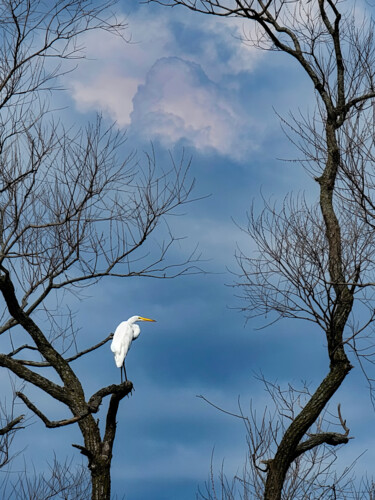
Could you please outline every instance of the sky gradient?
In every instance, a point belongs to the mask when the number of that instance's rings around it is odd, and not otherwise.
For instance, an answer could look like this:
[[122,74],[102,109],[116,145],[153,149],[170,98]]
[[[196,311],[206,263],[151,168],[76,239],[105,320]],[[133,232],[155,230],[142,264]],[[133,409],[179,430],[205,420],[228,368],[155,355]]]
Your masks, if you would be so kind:
[[[202,395],[223,409],[236,413],[239,399],[245,412],[251,402],[261,412],[270,403],[263,386],[255,377],[260,373],[281,385],[309,383],[313,390],[326,373],[328,364],[323,334],[315,327],[300,321],[282,321],[264,330],[267,319],[246,320],[237,308],[243,306],[232,286],[238,269],[234,255],[237,247],[250,254],[254,244],[240,226],[246,225],[246,214],[252,202],[260,208],[263,197],[281,201],[288,192],[304,192],[310,200],[318,194],[315,184],[298,164],[281,161],[298,155],[283,133],[277,114],[311,110],[314,105],[313,87],[296,63],[282,54],[259,51],[240,41],[242,30],[252,30],[253,26],[242,21],[201,16],[182,9],[170,9],[154,4],[139,4],[133,0],[119,2],[117,14],[127,21],[127,43],[104,32],[88,34],[85,38],[87,60],[79,62],[77,69],[62,81],[67,91],[54,97],[64,119],[83,124],[100,112],[108,124],[115,121],[120,130],[126,132],[129,151],[137,150],[140,161],[144,161],[143,151],[155,150],[158,164],[164,167],[170,163],[170,151],[177,160],[184,149],[186,157],[192,157],[190,177],[195,178],[194,201],[168,220],[173,233],[183,239],[171,250],[167,263],[182,262],[198,244],[205,273],[168,280],[107,278],[87,291],[83,301],[70,300],[79,329],[79,347],[84,348],[106,337],[122,321],[135,314],[156,319],[156,324],[141,324],[141,335],[127,356],[127,372],[135,387],[133,395],[122,400],[118,414],[118,429],[113,458],[113,495],[128,500],[186,500],[195,498],[196,491],[209,477],[211,455],[214,449],[214,467],[218,471],[223,461],[228,475],[241,471],[246,457],[245,428],[239,420],[217,411],[196,395]],[[358,473],[371,470],[367,465],[375,462],[374,436],[367,431],[374,426],[374,414],[364,380],[357,367],[349,376],[332,403],[332,409],[339,401],[355,440],[341,450],[338,467],[345,466],[368,449],[358,463]],[[78,464],[82,459],[71,447],[71,443],[81,443],[76,427],[48,430],[33,416],[29,430],[16,436],[15,445],[27,462],[42,468],[46,460],[53,461],[53,450],[61,458],[74,456]],[[75,365],[88,394],[121,379],[108,344]],[[64,418],[64,411],[34,389],[28,388],[27,395],[38,397],[50,419]],[[23,465],[18,458],[11,467],[15,471]]]

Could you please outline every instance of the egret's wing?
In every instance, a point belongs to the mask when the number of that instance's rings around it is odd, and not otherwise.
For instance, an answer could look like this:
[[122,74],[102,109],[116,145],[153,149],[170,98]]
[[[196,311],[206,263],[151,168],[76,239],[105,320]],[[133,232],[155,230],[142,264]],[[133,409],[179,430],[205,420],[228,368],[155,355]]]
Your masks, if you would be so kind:
[[125,321],[119,324],[116,329],[112,340],[111,347],[112,352],[117,352],[120,348],[121,343],[127,328],[127,322]]
[[129,325],[127,321],[124,321],[116,328],[113,339],[111,345],[111,349],[114,354],[116,366],[121,367],[132,342],[133,338],[133,330],[131,325]]

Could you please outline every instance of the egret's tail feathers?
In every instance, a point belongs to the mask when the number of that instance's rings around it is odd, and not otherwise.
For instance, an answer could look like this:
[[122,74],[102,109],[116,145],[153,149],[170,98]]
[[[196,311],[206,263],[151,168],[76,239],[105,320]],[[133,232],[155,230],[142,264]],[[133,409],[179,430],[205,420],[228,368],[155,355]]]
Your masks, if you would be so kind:
[[117,353],[116,352],[114,356],[115,360],[115,363],[118,368],[121,368],[123,364],[124,360],[124,356],[122,356]]

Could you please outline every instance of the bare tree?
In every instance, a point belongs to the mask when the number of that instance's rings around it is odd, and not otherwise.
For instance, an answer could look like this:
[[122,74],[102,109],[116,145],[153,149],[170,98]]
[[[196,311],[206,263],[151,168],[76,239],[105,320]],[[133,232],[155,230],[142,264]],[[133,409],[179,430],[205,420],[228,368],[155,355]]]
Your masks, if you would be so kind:
[[[346,432],[334,442],[319,430],[312,439],[308,433],[352,368],[347,351],[352,347],[363,368],[364,354],[370,362],[374,361],[371,351],[362,352],[359,339],[374,320],[373,296],[374,246],[374,136],[375,60],[374,23],[368,12],[363,15],[344,2],[333,0],[168,0],[158,2],[167,5],[181,5],[201,14],[241,18],[253,23],[248,30],[244,26],[244,40],[261,49],[283,52],[291,56],[310,79],[317,103],[315,111],[311,115],[294,117],[283,125],[302,155],[299,161],[317,183],[320,191],[318,204],[309,204],[304,200],[287,200],[281,209],[266,204],[265,211],[259,215],[250,212],[247,231],[257,244],[259,250],[250,256],[239,251],[240,276],[237,285],[246,301],[244,309],[249,316],[275,313],[274,319],[297,318],[315,322],[325,333],[329,363],[329,371],[298,414],[293,415],[265,468],[264,499],[280,499],[287,474],[303,448],[310,450],[321,445],[336,445],[347,440]],[[360,323],[354,318],[355,304],[361,308]],[[363,310],[367,311],[367,317],[363,319]]]
[[[244,467],[232,478],[228,478],[223,464],[218,475],[215,470],[212,455],[210,477],[202,489],[198,489],[198,497],[204,500],[216,500],[220,499],[231,500],[238,498],[245,500],[262,499],[264,495],[267,467],[278,447],[280,440],[291,422],[311,397],[310,389],[305,382],[299,390],[289,385],[284,389],[278,384],[269,382],[262,375],[259,379],[270,397],[270,404],[260,413],[251,403],[247,416],[238,400],[238,413],[229,412],[212,404],[206,398],[202,398],[220,411],[241,420],[245,426],[248,451]],[[338,405],[336,412],[331,412],[327,406],[306,435],[306,439],[300,443],[296,451],[296,457],[286,474],[282,494],[282,500],[305,499],[314,499],[351,498],[355,499],[374,498],[375,490],[373,482],[365,477],[358,483],[354,472],[357,459],[347,466],[338,474],[335,467],[339,448],[349,441],[349,430]],[[322,434],[325,438],[325,444],[314,447],[314,440],[321,444]]]
[[[165,278],[193,271],[192,256],[178,266],[168,266],[163,260],[175,240],[165,223],[160,244],[148,246],[149,237],[176,208],[189,201],[192,185],[187,181],[188,161],[172,162],[169,168],[157,169],[154,153],[148,154],[143,167],[135,154],[125,153],[125,137],[111,127],[105,128],[100,118],[84,130],[65,128],[51,113],[48,98],[57,85],[56,77],[66,71],[65,60],[81,57],[80,35],[92,29],[102,29],[121,35],[125,26],[110,13],[111,1],[66,0],[49,2],[21,0],[0,0],[0,293],[3,299],[0,332],[3,340],[0,365],[26,383],[25,390],[17,391],[17,396],[49,429],[78,423],[84,443],[74,445],[87,459],[91,477],[92,499],[110,499],[110,469],[116,429],[116,416],[120,401],[131,392],[133,386],[130,381],[101,388],[88,397],[71,363],[101,346],[111,338],[110,332],[97,344],[73,353],[77,329],[70,314],[61,322],[59,316],[64,315],[63,292],[77,293],[107,276],[125,277],[142,276]],[[26,396],[27,383],[36,386],[69,411],[57,421],[50,420],[41,407]],[[110,395],[103,434],[95,417],[103,400]],[[40,374],[43,367],[49,372],[46,376]],[[29,482],[24,482],[25,491],[31,487]]]
[[88,471],[84,464],[78,467],[73,465],[72,460],[60,463],[55,456],[53,461],[49,466],[47,472],[40,473],[34,468],[25,465],[25,469],[20,473],[11,475],[7,474],[1,488],[1,497],[5,500],[9,500],[13,499],[20,500],[28,499],[43,500],[87,500],[91,497],[90,492],[90,479]]

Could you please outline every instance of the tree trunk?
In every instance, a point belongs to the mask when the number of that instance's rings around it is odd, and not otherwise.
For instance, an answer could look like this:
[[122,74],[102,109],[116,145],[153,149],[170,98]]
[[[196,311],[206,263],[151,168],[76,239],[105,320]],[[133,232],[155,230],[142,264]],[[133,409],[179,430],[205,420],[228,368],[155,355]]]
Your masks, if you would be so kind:
[[102,461],[102,463],[95,464],[95,468],[91,470],[92,496],[92,500],[110,500],[111,483],[110,472],[110,463]]
[[269,464],[269,470],[265,487],[264,500],[280,500],[283,486],[286,474],[290,465],[297,456],[296,451],[299,443],[313,423],[315,422],[328,402],[335,393],[351,369],[352,367],[348,359],[343,362],[338,362],[332,367],[329,373],[322,382],[313,395],[310,400],[291,424],[284,435],[274,458]]
[[79,424],[84,440],[85,446],[72,445],[80,450],[82,454],[88,458],[88,467],[91,473],[92,491],[92,500],[110,500],[111,482],[110,471],[112,456],[112,450],[113,440],[101,439],[99,426],[91,414],[80,421]]
[[345,282],[342,258],[342,243],[340,225],[333,206],[333,194],[338,170],[340,166],[340,154],[336,134],[335,121],[327,120],[326,126],[327,160],[325,169],[322,175],[318,180],[320,187],[320,205],[325,224],[326,236],[329,246],[329,272],[334,288],[336,296],[336,301],[331,320],[332,327],[326,330],[327,345],[330,362],[330,371],[301,412],[293,421],[282,438],[274,458],[269,464],[264,499],[269,500],[280,500],[284,481],[289,467],[295,458],[298,445],[311,426],[317,419],[326,405],[335,393],[349,372],[352,367],[346,355],[343,343],[343,335],[345,326],[353,305],[353,296]]

